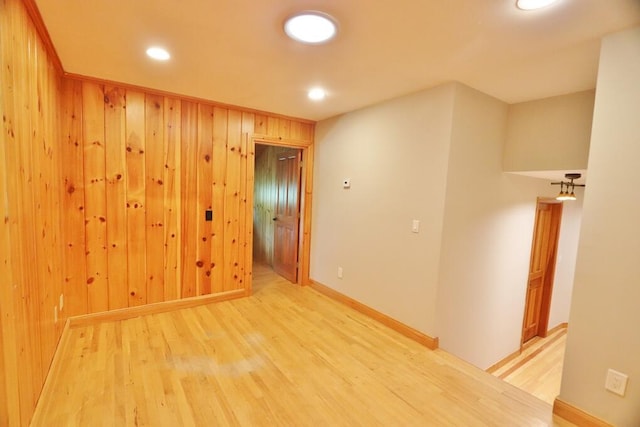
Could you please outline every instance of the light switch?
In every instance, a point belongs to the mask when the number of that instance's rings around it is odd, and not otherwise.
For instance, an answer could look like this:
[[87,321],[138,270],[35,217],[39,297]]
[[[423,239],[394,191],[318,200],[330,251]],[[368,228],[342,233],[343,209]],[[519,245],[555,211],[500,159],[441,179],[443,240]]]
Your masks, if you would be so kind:
[[414,219],[412,222],[412,232],[415,233],[419,233],[420,221]]
[[349,189],[351,186],[351,182],[350,178],[345,178],[343,181],[343,188],[345,189]]

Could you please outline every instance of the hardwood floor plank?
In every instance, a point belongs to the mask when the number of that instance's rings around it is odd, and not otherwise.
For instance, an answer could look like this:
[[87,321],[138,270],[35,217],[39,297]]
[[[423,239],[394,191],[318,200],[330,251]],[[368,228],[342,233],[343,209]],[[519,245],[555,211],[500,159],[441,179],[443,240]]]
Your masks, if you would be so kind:
[[494,371],[494,375],[538,398],[549,404],[553,405],[555,398],[559,395],[566,342],[566,328],[560,328],[545,338],[538,339],[530,345],[518,356]]
[[63,425],[148,426],[347,426],[401,425],[406,426],[515,426],[570,425],[552,416],[551,406],[504,382],[440,350],[432,351],[373,320],[308,288],[294,285],[263,269],[255,268],[253,296],[247,298],[70,329],[66,347],[60,349],[63,365],[55,378],[51,393],[42,396],[33,426]]

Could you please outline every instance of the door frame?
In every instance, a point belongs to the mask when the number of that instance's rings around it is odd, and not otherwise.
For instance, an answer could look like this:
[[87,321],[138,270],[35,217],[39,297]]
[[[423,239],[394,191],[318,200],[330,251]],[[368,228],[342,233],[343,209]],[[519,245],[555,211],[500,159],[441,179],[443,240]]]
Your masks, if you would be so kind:
[[559,208],[552,208],[551,227],[555,227],[555,232],[550,237],[550,243],[553,247],[549,263],[546,268],[543,279],[543,285],[540,309],[540,315],[538,323],[537,336],[544,338],[548,335],[548,326],[550,315],[552,296],[555,278],[555,273],[557,258],[557,254],[562,218],[563,206],[563,202],[552,198],[546,198],[538,197],[536,200],[536,207],[534,219],[534,226],[531,244],[530,262],[528,267],[524,306],[523,308],[520,349],[521,351],[527,345],[524,341],[524,332],[526,324],[526,319],[529,294],[528,289],[529,285],[529,281],[528,277],[533,259],[537,226],[537,218],[540,204],[547,204],[557,206]]
[[[253,263],[253,213],[255,168],[255,148],[256,144],[293,148],[301,150],[302,166],[300,189],[300,226],[298,241],[298,273],[297,284],[305,286],[311,284],[310,277],[310,251],[312,196],[313,190],[313,140],[299,140],[276,137],[252,136],[249,140],[249,152],[254,153],[251,157],[248,167],[248,183],[247,220],[248,226],[251,231],[251,238],[247,238],[247,255],[248,265],[252,273]],[[252,280],[249,280],[247,294],[250,295],[252,290]]]

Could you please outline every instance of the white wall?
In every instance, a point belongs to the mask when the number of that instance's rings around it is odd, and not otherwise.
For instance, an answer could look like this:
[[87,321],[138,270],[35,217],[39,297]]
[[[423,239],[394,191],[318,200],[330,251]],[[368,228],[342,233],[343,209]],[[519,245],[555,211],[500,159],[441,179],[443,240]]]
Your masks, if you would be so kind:
[[519,348],[521,336],[528,268],[537,196],[554,196],[558,191],[544,180],[502,173],[502,161],[507,115],[506,104],[463,85],[457,85],[454,110],[452,137],[444,220],[438,299],[438,330],[441,347],[479,367],[485,369]]
[[[638,192],[640,182],[640,27],[603,38],[600,60],[589,162],[589,178],[584,201],[583,216],[575,277],[575,282],[560,398],[617,426],[640,426],[640,197]],[[605,377],[608,367],[630,375],[627,395],[623,398],[604,390]]]
[[504,171],[577,170],[584,170],[587,166],[595,92],[590,90],[581,92],[511,105],[509,106],[507,132],[504,153]]
[[[546,180],[504,173],[502,165],[507,119],[507,104],[455,82],[317,123],[315,140],[314,193],[311,252],[311,278],[440,340],[441,347],[483,369],[519,349],[536,202],[537,197],[554,197],[558,190]],[[576,206],[566,209],[561,238],[558,270],[550,326],[567,321],[573,261],[577,245],[576,225],[569,222],[580,218]],[[420,234],[411,233],[411,219],[421,220]],[[343,178],[351,178],[352,186],[347,190],[342,188]],[[338,266],[343,267],[344,279],[337,279]]]
[[[549,319],[549,329],[553,328],[563,323],[568,322],[569,318],[573,287],[576,261],[580,230],[584,192],[582,188],[576,188],[577,201],[564,202],[559,238],[550,314]],[[554,191],[557,191],[558,187],[554,187]]]
[[[314,168],[314,192],[310,278],[326,285],[431,336],[435,336],[435,305],[449,146],[454,85],[450,84],[393,100],[318,123],[316,128]],[[420,234],[410,232],[413,218],[421,221]],[[351,178],[351,189],[342,188],[343,178]],[[343,268],[343,279],[336,278],[339,265]]]

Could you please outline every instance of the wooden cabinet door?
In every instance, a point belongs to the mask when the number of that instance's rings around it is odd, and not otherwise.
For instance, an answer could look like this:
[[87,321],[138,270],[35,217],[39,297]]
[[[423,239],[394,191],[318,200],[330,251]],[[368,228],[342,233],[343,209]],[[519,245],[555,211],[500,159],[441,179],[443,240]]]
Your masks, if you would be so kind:
[[277,190],[275,216],[274,239],[274,250],[273,267],[276,272],[292,282],[297,282],[298,244],[299,237],[300,187],[301,169],[300,164],[301,151],[297,149],[284,149],[278,151],[276,171],[276,184]]

